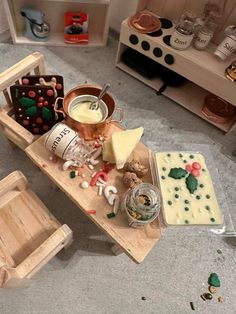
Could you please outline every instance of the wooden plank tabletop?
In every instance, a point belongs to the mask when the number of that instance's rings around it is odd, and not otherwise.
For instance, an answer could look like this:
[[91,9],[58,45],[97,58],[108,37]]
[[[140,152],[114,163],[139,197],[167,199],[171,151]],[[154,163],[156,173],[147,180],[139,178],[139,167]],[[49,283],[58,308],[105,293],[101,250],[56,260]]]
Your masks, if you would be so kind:
[[[80,187],[80,183],[84,180],[90,182],[91,178],[90,176],[92,171],[88,168],[84,167],[83,172],[87,176],[83,179],[80,175],[73,179],[69,178],[69,171],[62,171],[63,160],[60,160],[56,163],[49,160],[51,154],[44,146],[44,142],[46,135],[43,135],[31,145],[26,148],[26,153],[35,164],[82,210],[99,228],[119,245],[125,253],[137,263],[141,263],[161,236],[161,232],[158,219],[143,228],[135,229],[128,226],[128,221],[125,213],[120,212],[112,219],[107,219],[107,214],[112,212],[112,208],[108,203],[103,195],[101,196],[98,195],[97,187],[90,187],[84,190]],[[114,168],[109,174],[108,184],[114,185],[118,188],[118,193],[121,197],[127,189],[122,182],[122,171],[118,171]],[[145,165],[149,167],[149,151],[145,145],[139,142],[132,154],[137,158]],[[145,182],[152,182],[150,170],[143,180]],[[110,134],[114,131],[120,130],[116,125],[112,125],[110,129]],[[96,210],[96,214],[91,215],[86,212],[89,210]],[[95,170],[101,168],[101,161]]]

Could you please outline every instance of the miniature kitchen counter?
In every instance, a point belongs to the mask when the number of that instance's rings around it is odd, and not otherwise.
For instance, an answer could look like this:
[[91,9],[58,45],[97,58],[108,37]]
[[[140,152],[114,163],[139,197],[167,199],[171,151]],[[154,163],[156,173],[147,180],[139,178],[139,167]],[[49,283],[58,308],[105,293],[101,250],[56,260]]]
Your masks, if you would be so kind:
[[[79,176],[71,180],[69,171],[62,171],[62,159],[55,163],[49,160],[51,154],[44,146],[45,135],[26,148],[26,153],[39,168],[70,198],[96,225],[116,243],[112,248],[113,254],[125,253],[137,263],[141,263],[159,239],[161,235],[160,227],[157,219],[143,228],[135,229],[128,226],[128,221],[125,213],[120,212],[112,219],[107,219],[107,214],[113,211],[111,207],[103,196],[99,196],[96,188],[90,187],[84,190],[79,186],[83,179]],[[122,182],[122,172],[114,169],[109,172],[108,183],[117,186],[119,196],[122,196],[127,189]],[[143,164],[149,167],[149,152],[145,145],[139,142],[132,154],[139,158]],[[91,181],[91,172],[86,166],[83,171],[86,176],[85,180]],[[150,170],[143,180],[146,182],[152,182]],[[114,124],[110,127],[110,132],[117,131],[119,128]],[[96,214],[89,214],[89,210],[95,210]],[[99,164],[97,167],[100,168]]]

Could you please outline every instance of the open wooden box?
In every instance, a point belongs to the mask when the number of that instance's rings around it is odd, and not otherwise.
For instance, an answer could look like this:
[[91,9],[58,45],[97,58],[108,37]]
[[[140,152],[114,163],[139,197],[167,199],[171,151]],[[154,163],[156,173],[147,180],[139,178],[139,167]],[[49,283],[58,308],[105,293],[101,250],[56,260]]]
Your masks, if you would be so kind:
[[25,75],[33,74],[37,75],[41,75],[45,74],[45,69],[44,58],[42,54],[38,52],[35,52],[20,61],[0,74],[0,92],[3,93],[3,99],[5,99],[5,103],[0,105],[0,132],[4,134],[8,138],[10,142],[15,144],[23,150],[35,140],[36,136],[31,133],[18,123],[14,119],[14,111],[10,95],[10,86],[20,82],[21,77]]
[[0,287],[18,286],[24,280],[31,277],[37,272],[54,256],[64,247],[69,245],[72,240],[72,230],[66,225],[61,225],[29,187],[27,180],[20,171],[15,171],[0,181]]
[[[131,48],[166,67],[183,76],[187,79],[186,83],[180,87],[169,87],[162,93],[174,101],[225,132],[231,131],[236,125],[235,118],[226,123],[220,123],[210,120],[202,113],[202,109],[206,96],[212,93],[225,100],[235,106],[236,104],[235,83],[228,80],[225,76],[225,70],[236,58],[235,52],[223,62],[213,54],[218,44],[223,40],[225,27],[235,23],[236,19],[236,5],[235,0],[228,0],[224,12],[221,22],[216,33],[207,49],[202,51],[198,51],[192,46],[183,51],[175,49],[166,44],[163,40],[165,36],[170,36],[173,32],[175,23],[177,22],[184,11],[191,11],[200,16],[208,0],[193,1],[189,0],[139,0],[137,7],[137,11],[146,11],[158,17],[167,18],[173,22],[173,26],[167,29],[163,28],[161,35],[151,35],[138,32],[130,27],[127,19],[122,22],[118,50],[117,55],[116,66],[154,89],[158,91],[164,82],[158,76],[151,79],[145,77],[124,63],[122,59],[122,53],[129,48]],[[216,0],[211,2],[218,4],[221,9],[224,1]],[[154,53],[156,48],[160,52],[159,56]],[[173,61],[169,64],[168,60],[170,56]],[[135,42],[131,39],[135,37]]]

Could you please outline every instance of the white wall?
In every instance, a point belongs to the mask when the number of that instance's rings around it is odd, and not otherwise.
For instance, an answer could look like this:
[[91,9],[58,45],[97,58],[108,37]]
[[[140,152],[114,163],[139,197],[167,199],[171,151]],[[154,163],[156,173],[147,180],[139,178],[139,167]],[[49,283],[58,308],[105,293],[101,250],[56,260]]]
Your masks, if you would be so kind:
[[[138,1],[139,0],[111,0],[110,15],[110,27],[118,31],[120,30],[120,26],[122,21],[127,17],[135,12]],[[7,29],[8,31],[8,25],[3,6],[3,2],[4,1],[0,0],[0,35],[6,31]]]
[[127,17],[130,15],[134,14],[136,12],[136,8],[138,3],[138,0],[111,0],[110,15],[110,27],[116,30],[117,31],[121,30],[120,29],[121,22]]
[[3,1],[1,0],[0,1],[0,34],[3,33],[7,30],[8,30],[8,24],[5,14],[3,5]]

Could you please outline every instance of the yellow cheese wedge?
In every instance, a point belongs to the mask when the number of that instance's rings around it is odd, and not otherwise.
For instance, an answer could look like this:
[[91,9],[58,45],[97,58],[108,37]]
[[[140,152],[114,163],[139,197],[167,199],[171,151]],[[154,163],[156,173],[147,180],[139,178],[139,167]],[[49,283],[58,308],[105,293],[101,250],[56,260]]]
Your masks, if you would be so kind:
[[118,132],[114,132],[112,135],[112,146],[116,164],[117,169],[121,169],[122,168],[134,149],[136,145],[139,141],[143,133],[143,127],[139,127],[139,128],[128,130]]
[[107,161],[114,164],[116,162],[115,159],[112,146],[111,138],[107,140],[103,143],[103,147],[102,154],[103,158],[101,158],[105,161]]

